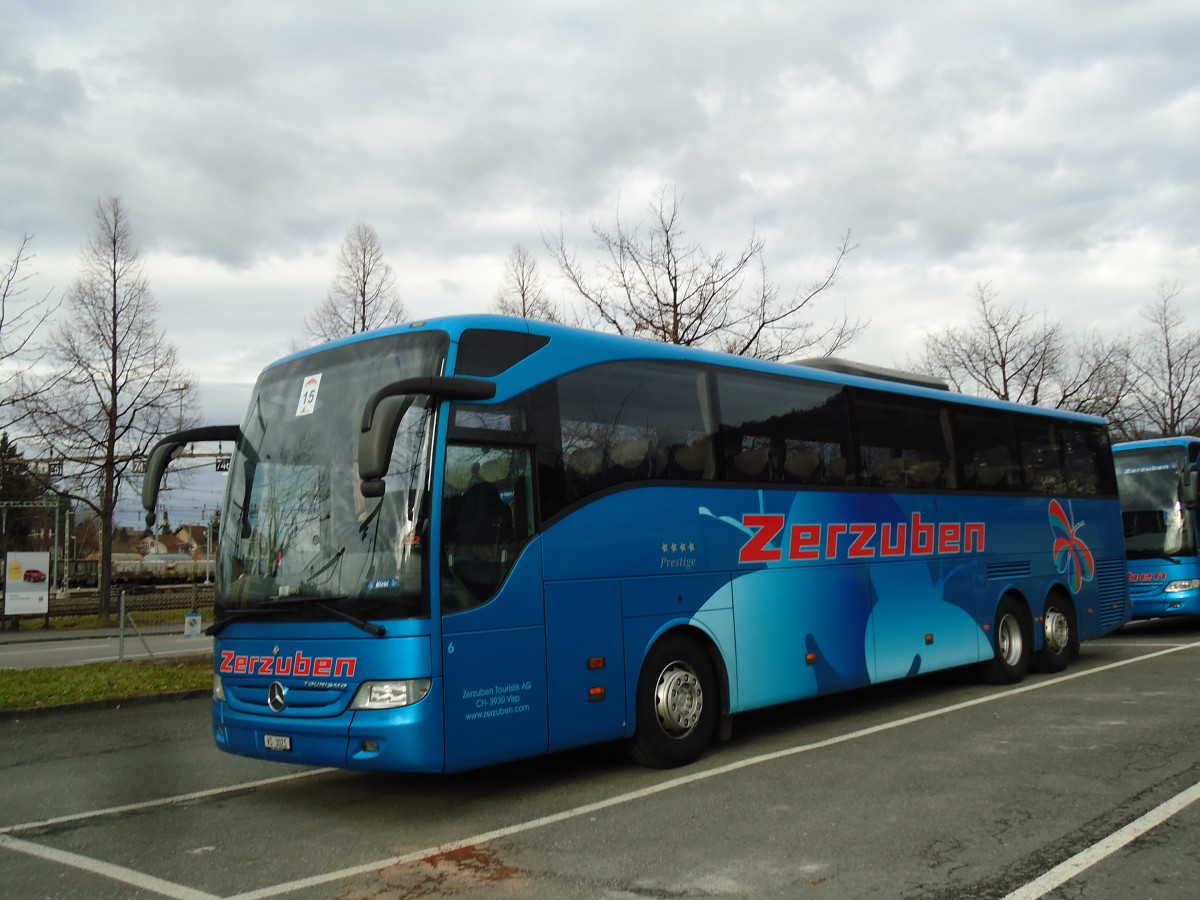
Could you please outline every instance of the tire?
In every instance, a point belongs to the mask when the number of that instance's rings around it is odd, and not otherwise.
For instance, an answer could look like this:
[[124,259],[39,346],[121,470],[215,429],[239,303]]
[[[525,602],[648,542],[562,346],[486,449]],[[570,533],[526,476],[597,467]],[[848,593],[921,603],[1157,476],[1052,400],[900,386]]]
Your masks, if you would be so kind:
[[711,741],[718,716],[719,700],[712,663],[695,641],[683,635],[673,634],[665,637],[652,648],[643,665],[639,678],[636,700],[636,731],[627,743],[628,754],[639,764],[655,768],[671,768],[695,762]]
[[1075,612],[1073,605],[1070,600],[1060,594],[1052,594],[1045,602],[1042,624],[1043,632],[1043,645],[1032,660],[1035,671],[1052,673],[1064,671],[1070,660],[1078,651],[1079,644]]
[[979,671],[983,681],[994,684],[1014,684],[1022,680],[1030,667],[1032,654],[1032,624],[1028,612],[1023,603],[1010,596],[1006,596],[1001,599],[997,609],[993,631],[993,659],[982,665]]

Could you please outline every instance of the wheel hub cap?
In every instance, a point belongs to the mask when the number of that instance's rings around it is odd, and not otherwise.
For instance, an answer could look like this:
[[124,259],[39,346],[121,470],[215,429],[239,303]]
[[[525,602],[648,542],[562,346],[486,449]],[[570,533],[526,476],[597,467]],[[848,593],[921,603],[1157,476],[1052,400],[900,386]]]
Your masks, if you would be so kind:
[[1046,614],[1044,622],[1045,645],[1054,653],[1059,653],[1066,648],[1069,640],[1069,625],[1066,616],[1060,611],[1056,609],[1051,609]]
[[703,707],[703,694],[700,682],[694,671],[681,662],[675,662],[665,667],[658,680],[655,695],[655,707],[658,720],[664,732],[675,738],[685,737],[697,726]]

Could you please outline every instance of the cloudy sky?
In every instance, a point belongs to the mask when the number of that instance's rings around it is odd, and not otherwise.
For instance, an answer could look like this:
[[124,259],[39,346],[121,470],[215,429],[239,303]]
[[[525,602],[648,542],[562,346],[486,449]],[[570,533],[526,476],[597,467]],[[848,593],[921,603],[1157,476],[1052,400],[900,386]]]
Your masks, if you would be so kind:
[[1200,292],[1200,8],[1195,0],[946,2],[748,2],[617,0],[588,4],[529,0],[462,2],[121,2],[0,0],[0,259],[10,258],[23,234],[33,235],[32,295],[61,296],[73,282],[98,199],[115,195],[126,205],[164,326],[202,390],[208,421],[237,421],[257,370],[303,341],[302,323],[329,287],[337,247],[357,220],[376,229],[411,317],[489,309],[514,243],[534,251],[551,294],[566,296],[541,237],[560,228],[583,256],[595,255],[588,222],[640,221],[663,187],[680,192],[688,236],[711,251],[740,249],[753,230],[765,238],[768,273],[787,293],[821,276],[847,228],[857,244],[840,282],[813,313],[818,322],[845,313],[871,323],[847,357],[897,364],[917,351],[927,330],[966,321],[975,284],[989,280],[1003,301],[1039,308],[1070,326],[1116,334],[1138,329],[1138,312],[1164,281],[1181,283],[1185,309]]

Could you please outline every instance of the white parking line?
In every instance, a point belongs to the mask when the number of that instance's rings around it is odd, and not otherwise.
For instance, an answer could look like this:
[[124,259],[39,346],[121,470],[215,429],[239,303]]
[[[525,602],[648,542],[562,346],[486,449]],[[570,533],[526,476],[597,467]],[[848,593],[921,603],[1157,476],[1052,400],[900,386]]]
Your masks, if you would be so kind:
[[167,806],[225,795],[315,776],[334,771],[329,768],[315,768],[305,771],[281,775],[235,785],[198,791],[159,799],[65,815],[47,819],[0,827],[0,836],[33,830],[38,830],[63,824]]
[[1065,883],[1077,875],[1111,855],[1147,832],[1161,824],[1200,798],[1200,783],[1197,783],[1095,844],[1061,863],[1038,878],[1006,896],[1003,900],[1036,900]]
[[[1010,689],[873,726],[812,743],[795,746],[675,777],[651,786],[523,822],[395,856],[237,894],[226,900],[261,900],[354,877],[556,824],[748,768],[879,734],[938,717],[1189,649],[1200,648],[1200,641],[1171,647],[1132,658],[1017,686]],[[223,795],[334,771],[330,769],[317,769],[248,783],[0,828],[0,846],[124,881],[141,874],[75,854],[65,853],[23,840],[8,838],[10,834],[60,824]],[[1125,844],[1119,844],[1100,857],[1088,854],[1147,819],[1143,829],[1123,843],[1127,843],[1200,797],[1200,784],[1177,796],[1186,798],[1194,791],[1199,792],[1177,808],[1169,808],[1171,801],[1050,871],[1020,890],[1028,889],[1074,861],[1080,860],[1062,880],[1067,880]],[[210,900],[214,896],[145,875],[147,883],[138,885],[166,896],[200,900]],[[1057,884],[1038,893],[1009,895],[1006,900],[1034,900]],[[1150,820],[1161,809],[1166,811],[1162,818]]]
[[36,857],[93,873],[137,888],[180,900],[219,900],[213,895],[164,880],[128,868],[22,840],[8,835],[0,835],[0,847],[17,851]]

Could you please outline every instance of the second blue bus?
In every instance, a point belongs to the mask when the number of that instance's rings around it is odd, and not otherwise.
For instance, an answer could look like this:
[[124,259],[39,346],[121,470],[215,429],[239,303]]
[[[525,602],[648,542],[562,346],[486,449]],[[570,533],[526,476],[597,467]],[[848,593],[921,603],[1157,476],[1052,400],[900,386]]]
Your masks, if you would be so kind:
[[1200,614],[1200,560],[1197,537],[1197,463],[1200,456],[1200,437],[1180,436],[1120,443],[1113,447],[1122,507],[1128,563],[1128,580],[1134,619]]

